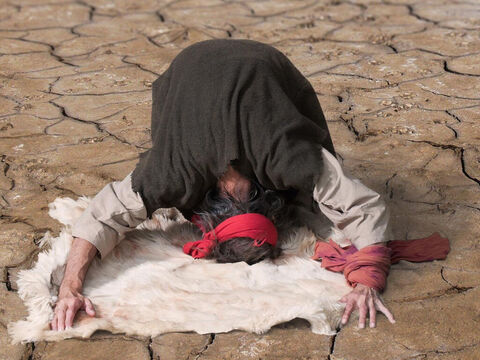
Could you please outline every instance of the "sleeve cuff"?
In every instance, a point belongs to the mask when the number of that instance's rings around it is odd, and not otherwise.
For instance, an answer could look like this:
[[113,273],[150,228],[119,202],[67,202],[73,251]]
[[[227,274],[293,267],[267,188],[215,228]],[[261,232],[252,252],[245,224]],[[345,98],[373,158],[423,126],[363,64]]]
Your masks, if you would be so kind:
[[109,231],[101,224],[95,221],[91,221],[84,225],[81,217],[74,225],[72,228],[72,236],[81,238],[86,240],[96,247],[98,251],[99,257],[102,259],[106,257],[113,249],[115,247],[115,243],[113,242],[112,237],[105,236],[105,231]]

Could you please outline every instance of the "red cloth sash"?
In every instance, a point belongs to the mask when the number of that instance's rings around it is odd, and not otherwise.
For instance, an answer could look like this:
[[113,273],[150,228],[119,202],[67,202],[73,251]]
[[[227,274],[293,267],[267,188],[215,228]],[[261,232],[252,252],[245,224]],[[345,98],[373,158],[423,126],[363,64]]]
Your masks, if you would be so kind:
[[385,288],[387,275],[391,264],[395,264],[401,260],[406,260],[412,262],[420,262],[445,259],[450,250],[449,239],[440,237],[439,233],[436,232],[425,238],[406,240],[399,240],[387,241],[386,246],[378,245],[371,245],[359,250],[353,245],[343,248],[330,239],[328,243],[323,241],[317,241],[315,248],[315,252],[312,258],[317,260],[322,259],[322,267],[335,272],[343,272],[348,284],[353,287],[360,283],[381,291]]
[[266,242],[275,247],[278,235],[274,224],[266,216],[256,213],[248,213],[239,215],[233,216],[222,222],[209,232],[205,232],[205,230],[198,221],[198,217],[192,217],[192,221],[201,228],[204,233],[202,239],[197,241],[187,242],[183,247],[184,253],[188,254],[195,258],[202,258],[208,255],[213,249],[217,242],[220,243],[233,238],[242,237],[248,237],[253,239],[252,246],[261,246]]

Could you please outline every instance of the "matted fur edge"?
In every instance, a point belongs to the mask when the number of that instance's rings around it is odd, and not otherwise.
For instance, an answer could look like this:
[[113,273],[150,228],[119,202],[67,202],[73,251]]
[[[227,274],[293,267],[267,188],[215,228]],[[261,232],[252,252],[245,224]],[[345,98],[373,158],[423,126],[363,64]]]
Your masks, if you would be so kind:
[[[77,200],[66,198],[57,198],[49,206],[49,214],[64,225],[58,237],[54,238],[48,232],[41,241],[41,246],[50,247],[41,252],[35,265],[30,269],[20,271],[18,275],[18,293],[28,309],[27,319],[8,324],[8,333],[13,344],[44,340],[53,341],[75,337],[87,338],[100,329],[116,333],[151,336],[174,331],[195,331],[199,333],[226,332],[236,329],[259,333],[265,333],[274,325],[300,317],[308,320],[314,333],[331,335],[336,333],[344,305],[337,300],[350,290],[341,275],[322,269],[319,263],[308,258],[316,239],[310,231],[305,228],[296,229],[283,244],[284,255],[273,262],[267,261],[251,266],[242,263],[228,264],[217,264],[212,260],[195,260],[181,252],[178,242],[191,240],[193,236],[191,225],[182,218],[172,219],[160,214],[143,223],[120,243],[112,253],[102,261],[94,259],[84,284],[84,294],[91,299],[98,314],[92,319],[82,311],[78,313],[73,327],[62,331],[49,330],[49,323],[53,317],[53,305],[63,276],[65,265],[72,241],[71,226],[75,220],[89,204],[90,198],[82,197]],[[145,294],[152,293],[152,300],[165,300],[159,294],[163,288],[170,290],[169,296],[175,296],[191,290],[184,302],[187,306],[183,314],[177,310],[176,319],[141,322],[151,314],[147,301],[138,313],[128,319],[129,302],[145,301]],[[202,298],[203,292],[220,302],[216,306],[228,313],[232,303],[240,301],[234,311],[241,312],[243,307],[254,303],[257,315],[247,319],[243,319],[243,314],[231,314],[234,322],[220,321],[212,324],[208,316],[209,305],[199,310],[190,323],[182,320],[195,306],[188,302],[203,300],[205,304],[209,298]],[[141,289],[141,299],[131,299],[132,289],[122,289],[123,283],[108,280],[112,273],[110,268],[123,269],[124,273],[133,272],[131,277],[125,277],[125,283],[135,287],[140,280],[145,281],[147,288]],[[191,285],[199,274],[212,275],[218,286],[213,288],[209,282]],[[160,270],[172,282],[168,284],[157,284],[154,274]],[[170,277],[175,271],[179,273],[182,268],[189,269],[181,278]],[[224,278],[214,276],[223,272],[232,275]],[[255,305],[256,300],[265,302],[264,307]],[[278,288],[279,300],[271,294]],[[299,271],[305,272],[301,276],[291,276]],[[152,303],[163,311],[162,304]],[[116,302],[111,299],[120,295],[120,300]],[[144,270],[150,279],[143,279]],[[230,301],[224,300],[222,296],[231,297]],[[237,276],[238,281],[230,281]],[[236,283],[241,283],[237,290]]]

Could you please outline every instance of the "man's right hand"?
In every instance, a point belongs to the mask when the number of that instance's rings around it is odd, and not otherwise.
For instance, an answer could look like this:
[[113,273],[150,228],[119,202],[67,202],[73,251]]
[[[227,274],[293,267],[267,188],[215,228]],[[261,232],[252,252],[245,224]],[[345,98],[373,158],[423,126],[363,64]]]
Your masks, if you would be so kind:
[[74,237],[67,261],[64,277],[60,286],[57,301],[54,308],[54,317],[50,324],[51,330],[63,330],[67,327],[71,327],[76,314],[79,309],[85,310],[89,316],[95,316],[95,310],[90,300],[81,294],[84,280],[89,266],[97,252],[97,248],[91,243],[85,239]]
[[64,289],[60,288],[59,295],[54,310],[54,317],[50,325],[52,330],[64,330],[64,329],[72,326],[74,318],[78,310],[85,310],[88,315],[94,317],[95,315],[95,311],[92,302],[77,291],[69,288]]

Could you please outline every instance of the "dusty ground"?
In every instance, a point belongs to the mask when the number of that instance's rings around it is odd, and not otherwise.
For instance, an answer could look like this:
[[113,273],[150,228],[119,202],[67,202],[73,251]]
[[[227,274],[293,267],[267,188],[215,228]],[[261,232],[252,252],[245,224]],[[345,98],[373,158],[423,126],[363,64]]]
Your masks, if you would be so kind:
[[[15,0],[0,2],[0,139],[1,158],[0,189],[1,222],[0,245],[0,359],[322,359],[436,359],[480,359],[480,252],[479,239],[480,191],[480,2],[443,0],[337,1],[226,1],[214,0],[196,1]],[[213,335],[175,334],[148,339],[98,334],[90,340],[70,340],[57,343],[39,343],[14,346],[7,344],[5,324],[26,314],[16,292],[15,273],[30,266],[36,257],[38,241],[47,230],[57,232],[60,226],[47,215],[47,204],[59,196],[95,195],[107,182],[122,178],[134,167],[138,154],[149,146],[151,84],[181,49],[202,39],[225,38],[248,38],[266,42],[282,50],[313,83],[327,118],[337,150],[349,170],[369,186],[384,195],[390,206],[395,237],[401,239],[427,236],[436,230],[451,240],[452,250],[447,260],[422,264],[402,263],[392,267],[385,297],[398,322],[393,326],[381,315],[376,329],[359,330],[353,321],[333,337],[313,335],[304,323],[278,327],[262,337],[240,332]]]

